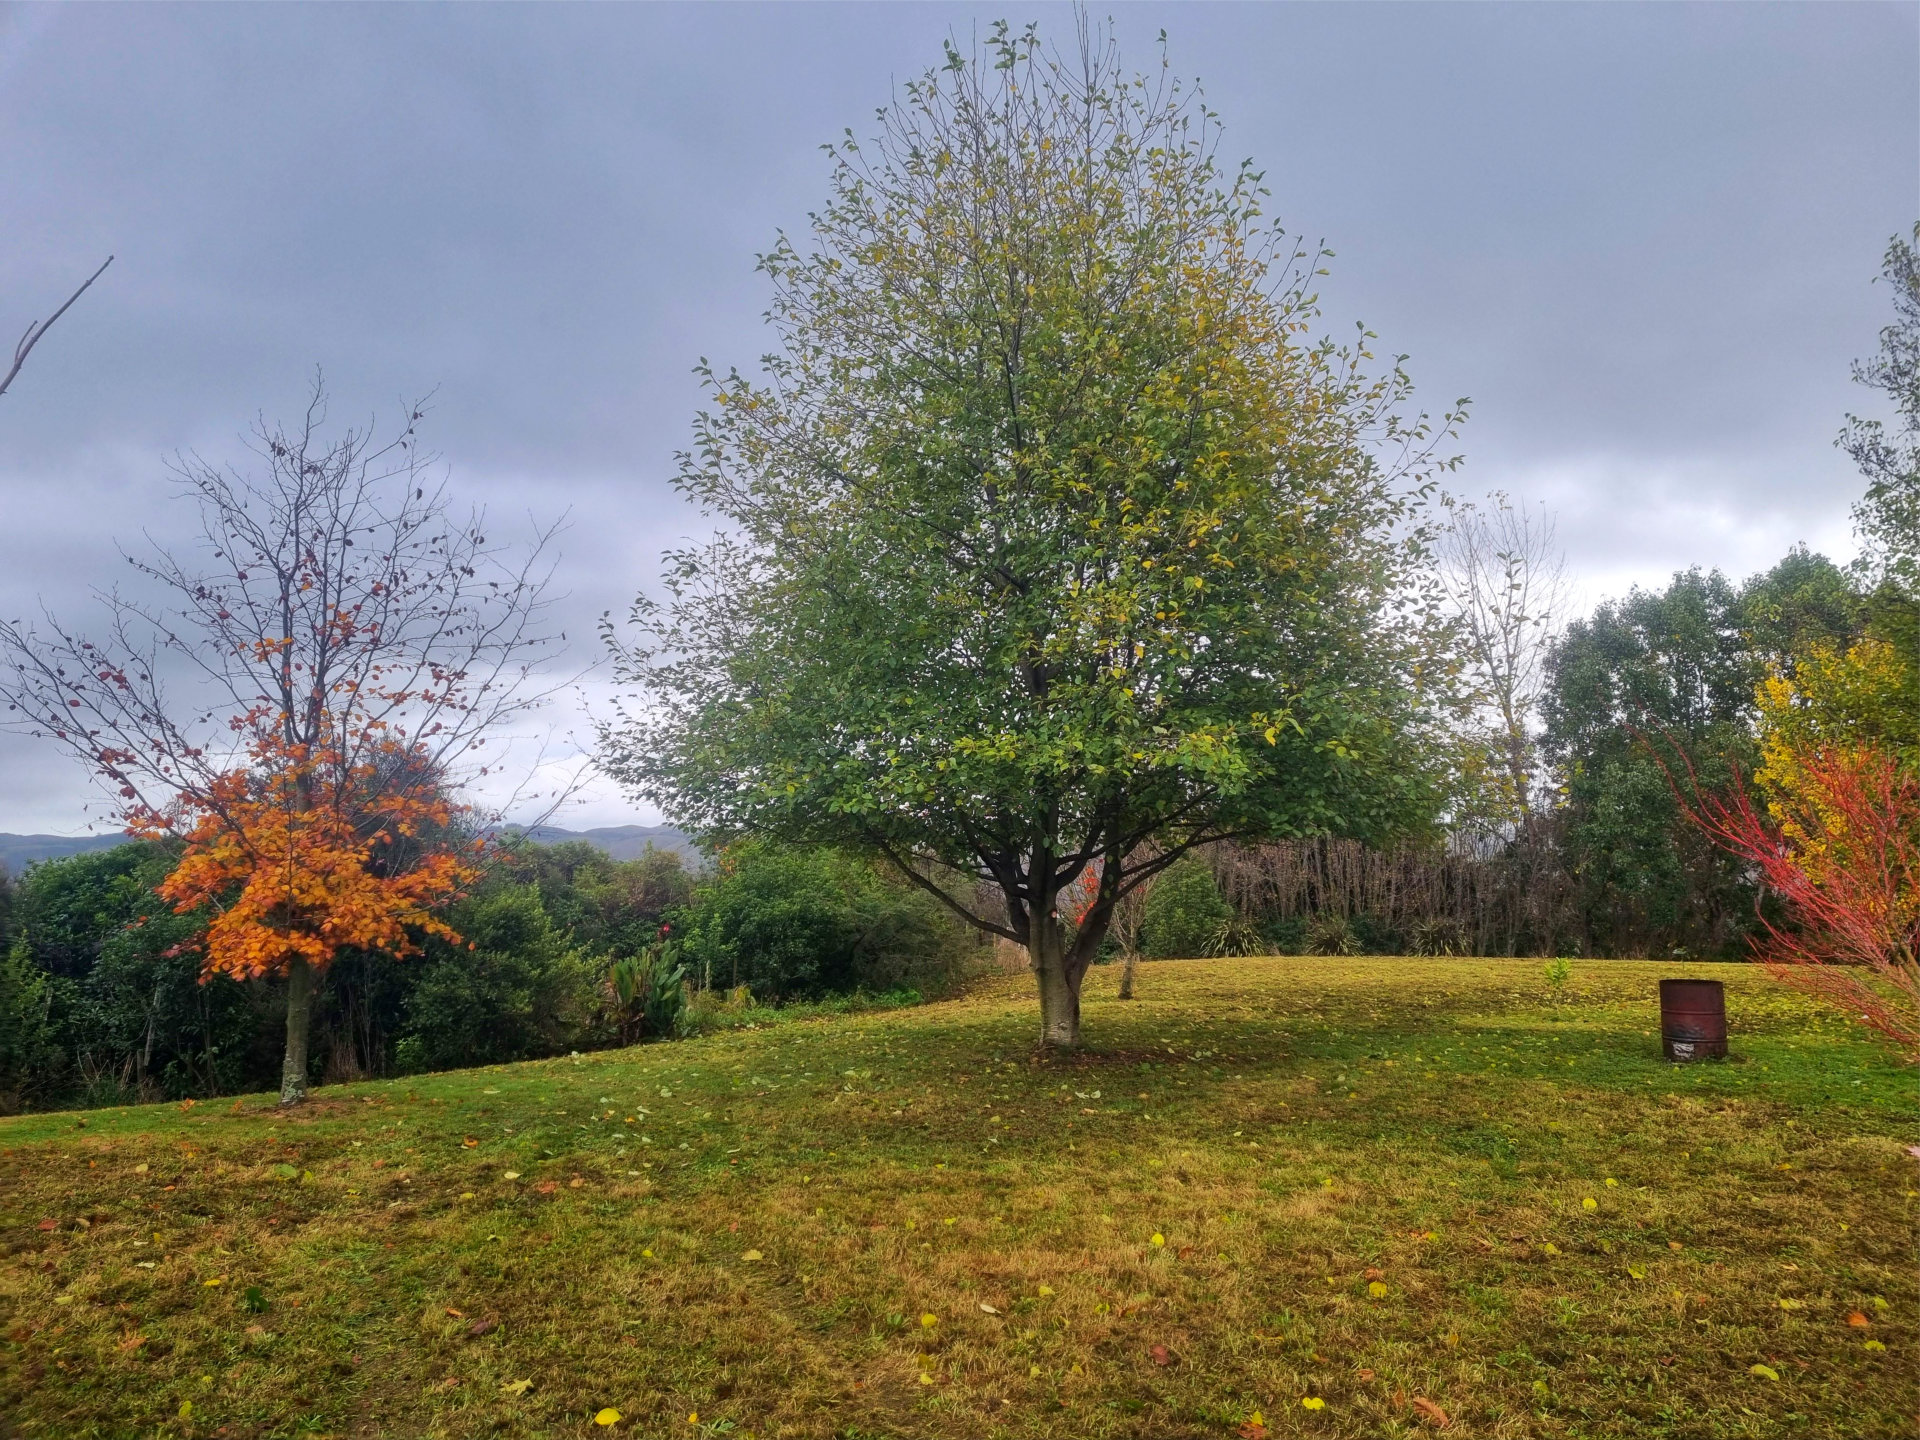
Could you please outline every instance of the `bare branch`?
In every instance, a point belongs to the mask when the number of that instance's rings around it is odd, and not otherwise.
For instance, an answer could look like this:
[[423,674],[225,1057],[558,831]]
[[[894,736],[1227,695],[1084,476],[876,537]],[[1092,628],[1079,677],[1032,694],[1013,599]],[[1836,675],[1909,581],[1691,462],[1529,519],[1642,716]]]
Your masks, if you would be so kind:
[[113,261],[114,256],[110,256],[46,321],[30,323],[16,348],[11,367],[4,378],[0,378],[0,394],[4,394],[24,364],[27,357],[37,343],[52,326],[80,297]]

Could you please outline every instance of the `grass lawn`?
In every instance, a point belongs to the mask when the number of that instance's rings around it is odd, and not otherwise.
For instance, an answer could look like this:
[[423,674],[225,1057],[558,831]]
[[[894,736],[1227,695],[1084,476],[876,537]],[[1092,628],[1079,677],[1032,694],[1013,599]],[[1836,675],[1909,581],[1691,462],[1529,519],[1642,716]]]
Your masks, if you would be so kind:
[[[1909,1436],[1920,1400],[1914,1231],[1920,1176],[1915,1078],[1847,1027],[1747,968],[1577,963],[1563,1004],[1549,999],[1539,962],[1266,958],[1145,965],[1136,1002],[1115,1000],[1116,970],[1089,977],[1085,1054],[1065,1063],[1036,1060],[1037,1008],[1026,977],[995,978],[950,1004],[775,1024],[679,1044],[324,1090],[296,1115],[276,1114],[269,1097],[0,1120],[0,1431],[39,1436],[489,1435],[806,1436],[1400,1436],[1715,1436]],[[1672,1068],[1658,1058],[1656,978],[1682,972],[1727,980],[1736,1059]]]

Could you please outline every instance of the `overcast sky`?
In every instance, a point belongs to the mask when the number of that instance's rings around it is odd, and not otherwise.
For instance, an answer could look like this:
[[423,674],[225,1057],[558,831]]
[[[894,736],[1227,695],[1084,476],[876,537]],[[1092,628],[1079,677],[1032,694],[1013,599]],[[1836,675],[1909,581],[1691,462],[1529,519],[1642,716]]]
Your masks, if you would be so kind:
[[[701,528],[666,483],[696,407],[695,360],[746,364],[766,349],[754,255],[826,195],[821,142],[867,126],[894,86],[1000,15],[1068,36],[1066,8],[801,6],[0,6],[0,329],[42,316],[110,252],[116,263],[41,345],[0,405],[0,611],[86,617],[88,587],[120,578],[116,546],[185,535],[163,462],[181,449],[223,457],[256,414],[292,415],[321,366],[341,420],[398,415],[405,399],[436,391],[428,433],[460,491],[505,516],[573,514],[563,568],[573,638],[586,656],[594,617],[652,583],[661,547]],[[1573,570],[1589,599],[1698,563],[1747,575],[1802,540],[1843,556],[1859,481],[1831,442],[1848,409],[1872,405],[1847,379],[1890,313],[1874,277],[1888,237],[1920,219],[1920,6],[1873,4],[1132,6],[1113,10],[1127,60],[1150,69],[1164,27],[1176,71],[1198,78],[1227,128],[1226,150],[1264,166],[1280,219],[1338,254],[1323,293],[1331,331],[1363,319],[1408,365],[1429,405],[1473,397],[1461,491],[1504,490],[1555,509]],[[76,833],[86,827],[87,779],[51,747],[0,735],[0,830]],[[577,826],[658,818],[603,787],[560,822]]]

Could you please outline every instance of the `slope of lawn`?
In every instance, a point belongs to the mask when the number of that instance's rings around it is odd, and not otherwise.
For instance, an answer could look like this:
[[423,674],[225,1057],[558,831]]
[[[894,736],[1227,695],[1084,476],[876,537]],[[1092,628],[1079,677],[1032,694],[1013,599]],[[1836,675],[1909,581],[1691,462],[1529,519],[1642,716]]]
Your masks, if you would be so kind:
[[[1114,999],[1115,971],[1090,977],[1085,1054],[1065,1063],[1035,1060],[1036,1009],[1024,977],[995,978],[950,1004],[803,1021],[614,1053],[323,1090],[298,1114],[278,1115],[266,1098],[0,1120],[0,1412],[21,1436],[586,1435],[617,1409],[613,1432],[655,1436],[1400,1436],[1441,1427],[1469,1436],[1891,1436],[1911,1433],[1920,1393],[1913,1240],[1920,1172],[1914,1078],[1840,1022],[1746,968],[1578,964],[1563,1002],[1549,997],[1538,962],[1260,958],[1146,965],[1134,1003]],[[1702,972],[1727,980],[1736,1059],[1676,1069],[1658,1059],[1656,978]]]

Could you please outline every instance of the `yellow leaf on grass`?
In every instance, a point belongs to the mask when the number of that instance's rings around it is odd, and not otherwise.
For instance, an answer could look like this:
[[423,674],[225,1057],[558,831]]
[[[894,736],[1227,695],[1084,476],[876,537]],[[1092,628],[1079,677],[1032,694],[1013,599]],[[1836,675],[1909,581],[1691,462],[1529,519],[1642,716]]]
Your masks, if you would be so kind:
[[1798,1310],[1804,1308],[1803,1300],[1782,1297],[1778,1301],[1779,1308],[1787,1311]]
[[929,1386],[934,1383],[932,1375],[926,1372],[922,1372],[918,1378],[921,1385]]
[[1863,1349],[1870,1351],[1885,1351],[1886,1347],[1883,1342],[1874,1339],[1870,1339],[1864,1342]]
[[531,1388],[533,1382],[528,1378],[503,1383],[500,1388],[503,1395],[516,1396],[522,1395]]
[[1584,1197],[1581,1202],[1583,1209],[1589,1211],[1596,1211],[1598,1207],[1597,1200],[1592,1197]]
[[1038,1365],[1031,1365],[1029,1371],[1029,1378],[1039,1378],[1042,1372]]
[[996,1316],[1000,1314],[997,1308],[987,1303],[981,1302],[978,1307],[981,1312],[992,1316]]
[[687,1422],[690,1425],[697,1425],[699,1422],[699,1417],[697,1411],[689,1414]]
[[1557,1246],[1550,1242],[1542,1246],[1544,1253],[1551,1255],[1558,1255],[1561,1253]]
[[1164,1235],[1159,1232],[1154,1232],[1150,1240],[1150,1244],[1155,1247],[1163,1247],[1166,1243]]
[[1042,1297],[1052,1296],[1055,1292],[1052,1287],[1043,1284],[1038,1287],[1038,1295]]
[[521,1172],[515,1171],[505,1171],[502,1179],[510,1181],[520,1178]]
[[1778,1382],[1780,1377],[1774,1369],[1764,1364],[1755,1364],[1750,1367],[1749,1373],[1757,1377]]
[[1369,1283],[1368,1290],[1369,1295],[1376,1299],[1384,1298],[1388,1292],[1388,1287],[1384,1282],[1375,1280]]
[[1605,1186],[1612,1188],[1616,1188],[1619,1183],[1614,1177],[1607,1177],[1604,1182]]
[[1636,1280],[1644,1280],[1646,1277],[1646,1271],[1641,1267],[1629,1265],[1628,1270],[1629,1277]]
[[921,1314],[920,1321],[923,1328],[932,1328],[938,1324],[938,1317],[929,1312]]
[[1325,1402],[1323,1398],[1314,1396],[1303,1397],[1301,1403],[1303,1408],[1310,1410],[1320,1410],[1325,1408]]
[[216,1287],[224,1284],[226,1276],[217,1276],[202,1282],[204,1287]]
[[610,1407],[606,1407],[597,1412],[594,1417],[594,1423],[599,1426],[611,1426],[617,1424],[622,1417],[617,1409]]
[[762,1254],[758,1249],[745,1251],[741,1257],[743,1261],[750,1262],[759,1261],[764,1258]]

